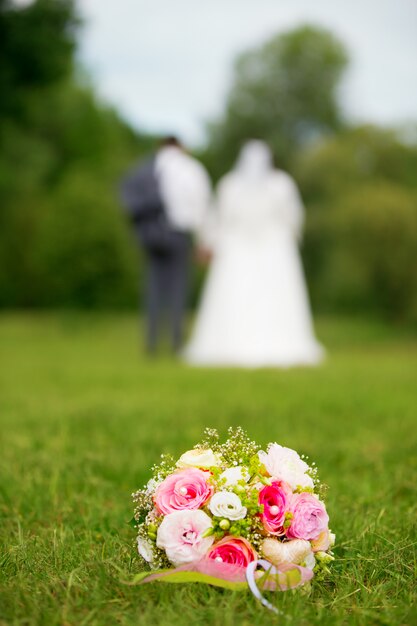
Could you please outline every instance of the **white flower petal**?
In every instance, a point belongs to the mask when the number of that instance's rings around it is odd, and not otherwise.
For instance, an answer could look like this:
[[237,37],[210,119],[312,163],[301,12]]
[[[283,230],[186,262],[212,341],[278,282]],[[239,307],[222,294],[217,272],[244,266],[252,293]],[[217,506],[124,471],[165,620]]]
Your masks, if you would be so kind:
[[310,468],[300,457],[297,452],[289,448],[283,447],[276,443],[273,443],[268,446],[268,450],[266,453],[262,451],[258,453],[261,463],[263,463],[270,476],[276,479],[281,480],[286,482],[294,489],[300,486],[304,488],[314,488],[314,483],[310,475],[307,473]]
[[204,511],[198,510],[183,510],[176,511],[165,516],[157,532],[157,546],[165,551],[168,558],[175,566],[178,566],[196,561],[203,557],[211,546],[214,540],[214,536],[203,537],[204,532],[212,527],[212,520]]
[[154,559],[154,555],[153,546],[151,542],[141,537],[137,537],[138,552],[148,563],[152,563]]
[[244,467],[240,466],[235,466],[237,467],[232,467],[227,469],[221,474],[219,478],[226,481],[224,486],[228,487],[236,485],[240,481],[245,480],[243,481],[248,482],[249,478],[250,478],[248,470]]
[[214,516],[228,519],[233,521],[243,519],[247,513],[247,508],[243,506],[239,497],[234,493],[227,491],[221,491],[214,494],[211,499],[209,505],[210,510]]
[[207,469],[211,467],[217,467],[220,463],[219,458],[215,455],[211,449],[193,449],[184,453],[176,463],[177,467],[182,469],[190,467],[194,467],[202,469]]

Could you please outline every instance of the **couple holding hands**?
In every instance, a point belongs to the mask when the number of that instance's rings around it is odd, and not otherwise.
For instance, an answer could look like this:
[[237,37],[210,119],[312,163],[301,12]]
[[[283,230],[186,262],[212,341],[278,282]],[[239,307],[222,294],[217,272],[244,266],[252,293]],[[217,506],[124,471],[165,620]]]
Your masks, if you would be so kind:
[[[318,364],[325,353],[315,338],[308,298],[298,246],[302,231],[304,210],[298,190],[292,178],[285,172],[275,168],[270,148],[262,141],[250,140],[242,148],[234,168],[221,179],[213,198],[210,179],[202,164],[190,156],[175,137],[166,137],[154,157],[132,169],[122,183],[122,200],[132,222],[139,242],[147,255],[147,346],[150,353],[156,350],[162,319],[166,316],[174,349],[190,364],[212,366],[268,367],[286,367]],[[196,240],[197,256],[210,264],[201,299],[188,343],[183,347],[183,320],[186,309],[193,234]]]

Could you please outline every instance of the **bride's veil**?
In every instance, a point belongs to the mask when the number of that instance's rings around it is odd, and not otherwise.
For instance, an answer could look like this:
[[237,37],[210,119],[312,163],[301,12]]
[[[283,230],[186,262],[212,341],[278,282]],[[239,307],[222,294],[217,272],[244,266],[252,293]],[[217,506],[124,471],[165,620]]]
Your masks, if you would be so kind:
[[242,148],[235,166],[235,172],[249,178],[260,178],[270,173],[273,169],[273,159],[271,151],[267,144],[260,140],[249,140]]

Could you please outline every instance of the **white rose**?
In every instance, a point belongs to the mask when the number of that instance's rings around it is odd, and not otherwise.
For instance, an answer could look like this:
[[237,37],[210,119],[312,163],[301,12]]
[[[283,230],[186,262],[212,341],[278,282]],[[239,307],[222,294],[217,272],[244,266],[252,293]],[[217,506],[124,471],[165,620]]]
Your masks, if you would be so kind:
[[180,510],[166,515],[163,520],[157,531],[157,546],[165,551],[168,558],[175,566],[179,566],[200,560],[207,552],[215,539],[212,535],[205,537],[205,533],[212,527],[212,520],[204,511],[198,510]]
[[206,469],[212,467],[218,466],[220,463],[219,458],[215,455],[211,449],[193,449],[184,453],[176,463],[177,467],[183,469],[189,467],[194,467],[202,469]]
[[138,553],[144,558],[144,560],[151,564],[153,563],[154,558],[154,554],[153,547],[151,542],[141,537],[138,537],[137,540],[138,549]]
[[221,491],[214,494],[211,499],[209,505],[209,509],[214,516],[225,518],[233,521],[242,519],[246,516],[247,508],[243,506],[239,497],[234,493],[226,491]]
[[300,457],[297,452],[289,448],[283,447],[276,443],[272,443],[268,447],[267,453],[262,451],[258,453],[261,462],[272,477],[287,482],[293,490],[299,486],[306,488],[313,488],[314,484],[312,478],[306,473],[310,468]]
[[247,483],[250,477],[247,469],[241,466],[238,466],[229,468],[222,473],[219,478],[226,481],[224,486],[228,487],[236,485],[240,481],[244,480]]

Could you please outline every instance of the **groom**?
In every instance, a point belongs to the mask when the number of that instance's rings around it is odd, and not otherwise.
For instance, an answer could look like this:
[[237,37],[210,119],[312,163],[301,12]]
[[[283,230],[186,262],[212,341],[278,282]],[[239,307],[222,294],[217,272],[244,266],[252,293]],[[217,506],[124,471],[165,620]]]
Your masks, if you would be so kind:
[[161,327],[164,316],[168,324],[172,348],[177,351],[183,342],[183,321],[187,299],[192,234],[199,230],[206,215],[210,201],[211,187],[207,173],[201,164],[189,155],[176,137],[170,136],[163,140],[157,153],[149,160],[137,166],[127,175],[122,185],[122,200],[134,226],[138,240],[146,255],[147,261],[147,286],[146,295],[147,329],[146,340],[148,352],[153,354],[157,348]]

